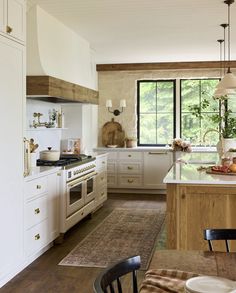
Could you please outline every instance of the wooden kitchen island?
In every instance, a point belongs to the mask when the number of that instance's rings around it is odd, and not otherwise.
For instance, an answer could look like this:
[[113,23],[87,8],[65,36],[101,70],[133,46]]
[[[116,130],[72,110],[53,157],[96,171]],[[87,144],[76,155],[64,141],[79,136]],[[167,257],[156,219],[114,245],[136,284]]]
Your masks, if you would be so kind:
[[[194,250],[208,250],[208,244],[203,238],[203,230],[209,228],[236,228],[236,176],[207,174],[204,170],[200,171],[196,170],[200,166],[211,166],[213,161],[217,161],[217,154],[197,154],[185,155],[181,158],[188,163],[180,162],[176,162],[170,170],[164,180],[167,185],[167,249]],[[217,242],[214,246],[215,249],[224,251],[224,244]],[[231,244],[232,251],[236,251],[236,247]]]

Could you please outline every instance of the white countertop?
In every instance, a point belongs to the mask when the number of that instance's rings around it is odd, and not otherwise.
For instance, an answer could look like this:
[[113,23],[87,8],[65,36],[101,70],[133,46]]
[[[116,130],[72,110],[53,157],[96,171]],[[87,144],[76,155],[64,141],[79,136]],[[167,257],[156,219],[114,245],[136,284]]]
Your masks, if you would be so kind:
[[219,184],[236,185],[236,176],[228,175],[222,175],[208,174],[203,170],[198,172],[197,168],[201,166],[205,167],[214,165],[219,163],[219,158],[217,153],[192,153],[188,154],[184,154],[181,158],[182,161],[174,163],[172,167],[162,182],[166,183],[170,183],[191,184]]
[[[142,152],[149,151],[173,151],[171,147],[167,146],[162,146],[164,147],[143,147],[125,148],[115,148],[103,147],[99,147],[92,149],[96,152],[100,151],[99,152],[103,151],[107,152],[116,151],[122,152],[123,151],[144,151]],[[214,153],[216,152],[216,148],[214,147],[193,147],[192,150],[193,153],[197,152],[198,153],[202,153],[200,152],[207,153]]]
[[30,170],[30,171],[29,175],[24,178],[25,181],[29,181],[37,178],[42,176],[46,176],[57,172],[61,170],[61,167],[51,167],[45,166],[42,166],[38,167],[32,167]]

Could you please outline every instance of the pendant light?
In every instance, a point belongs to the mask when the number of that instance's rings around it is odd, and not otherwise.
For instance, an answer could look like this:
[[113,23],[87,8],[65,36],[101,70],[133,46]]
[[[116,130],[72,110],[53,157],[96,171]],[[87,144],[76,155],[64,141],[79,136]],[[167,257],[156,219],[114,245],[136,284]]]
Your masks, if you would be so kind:
[[[226,43],[225,40],[226,39],[225,30],[228,26],[229,25],[225,23],[220,25],[224,30],[224,39],[220,39],[216,41],[220,44],[220,77],[222,80],[223,75],[226,73],[225,62],[226,49],[225,44]],[[218,88],[218,86],[217,86],[215,91],[213,97],[217,99],[219,97],[223,96],[227,96],[235,93],[233,89]],[[223,60],[222,57],[222,42],[224,45],[223,56]]]
[[228,68],[227,72],[223,78],[219,83],[216,88],[232,89],[236,89],[236,78],[231,71],[230,66],[230,6],[233,2],[234,4],[234,0],[225,0],[224,3],[228,5]]

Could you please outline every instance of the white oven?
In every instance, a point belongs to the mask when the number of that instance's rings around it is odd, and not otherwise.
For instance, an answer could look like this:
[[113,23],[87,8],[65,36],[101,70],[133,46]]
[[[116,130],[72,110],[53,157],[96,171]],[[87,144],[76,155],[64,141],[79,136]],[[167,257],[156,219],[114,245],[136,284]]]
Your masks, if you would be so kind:
[[95,197],[95,177],[96,173],[97,172],[93,171],[84,176],[81,176],[67,183],[66,189],[66,216],[68,217],[72,215],[86,204],[93,200]]
[[64,234],[64,233],[83,218],[94,210],[95,205],[96,183],[95,158],[92,158],[88,163],[88,161],[77,164],[67,165],[62,172],[60,190],[60,233]]

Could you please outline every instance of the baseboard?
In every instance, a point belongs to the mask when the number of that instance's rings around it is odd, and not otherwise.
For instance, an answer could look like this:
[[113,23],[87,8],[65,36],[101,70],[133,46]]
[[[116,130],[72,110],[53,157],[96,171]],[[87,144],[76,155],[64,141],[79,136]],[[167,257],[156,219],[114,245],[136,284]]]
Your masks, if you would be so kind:
[[148,189],[129,189],[131,188],[127,189],[123,188],[122,189],[116,188],[108,188],[108,193],[124,193],[129,194],[127,193],[136,194],[161,194],[166,195],[166,189],[164,190]]

